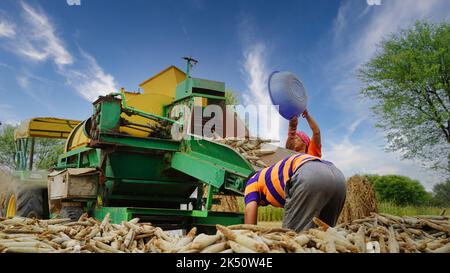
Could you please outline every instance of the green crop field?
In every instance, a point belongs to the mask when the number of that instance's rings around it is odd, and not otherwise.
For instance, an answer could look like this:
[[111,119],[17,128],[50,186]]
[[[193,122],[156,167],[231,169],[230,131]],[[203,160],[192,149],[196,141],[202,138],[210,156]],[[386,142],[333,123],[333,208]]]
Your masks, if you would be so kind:
[[[379,204],[379,212],[384,213],[400,216],[406,216],[429,215],[439,215],[445,208],[445,215],[450,216],[450,208],[429,207],[413,206],[398,206],[392,203],[387,202],[383,202]],[[282,221],[283,217],[283,209],[270,206],[264,207],[259,207],[258,212],[258,221],[267,222],[277,222]],[[244,208],[243,198],[238,198],[240,208],[243,213]]]
[[450,208],[428,207],[430,206],[398,206],[392,203],[387,202],[383,202],[379,204],[379,211],[385,213],[391,214],[399,216],[406,216],[429,215],[438,215],[445,209],[445,215],[450,216]]

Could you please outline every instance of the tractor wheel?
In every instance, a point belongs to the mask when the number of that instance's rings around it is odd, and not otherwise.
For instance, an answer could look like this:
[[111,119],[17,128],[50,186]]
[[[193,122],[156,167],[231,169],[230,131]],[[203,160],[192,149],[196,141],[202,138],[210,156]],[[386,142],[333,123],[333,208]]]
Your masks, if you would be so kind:
[[73,221],[78,221],[78,220],[81,216],[83,213],[83,209],[82,207],[74,206],[63,206],[60,211],[60,214],[59,214],[61,218],[69,218]]
[[7,209],[10,213],[10,216],[14,215],[15,216],[42,219],[44,215],[43,208],[43,188],[37,187],[32,188],[24,185],[21,185],[16,188],[15,194],[10,195],[10,200],[9,205]]

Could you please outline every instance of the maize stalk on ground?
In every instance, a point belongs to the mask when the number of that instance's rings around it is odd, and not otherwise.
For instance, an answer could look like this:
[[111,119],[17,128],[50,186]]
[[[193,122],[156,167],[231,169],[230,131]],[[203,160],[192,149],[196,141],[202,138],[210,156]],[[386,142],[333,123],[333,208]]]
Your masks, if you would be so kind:
[[245,158],[254,166],[258,168],[263,168],[267,167],[267,164],[261,160],[261,156],[269,155],[275,153],[274,150],[262,148],[264,144],[273,142],[270,140],[266,140],[258,138],[246,138],[242,139],[236,138],[220,138],[216,137],[213,141],[230,146],[231,147]]
[[140,223],[138,218],[119,224],[111,224],[108,215],[101,222],[84,214],[77,222],[72,222],[68,219],[59,219],[41,220],[16,217],[7,219],[0,217],[0,252],[63,253],[337,253],[450,253],[450,218],[444,216],[401,217],[384,214],[373,214],[369,217],[331,227],[316,218],[313,221],[318,227],[299,233],[283,228],[266,228],[253,225],[217,226],[217,231],[215,235],[196,234],[196,227],[183,236],[178,236],[147,223]]

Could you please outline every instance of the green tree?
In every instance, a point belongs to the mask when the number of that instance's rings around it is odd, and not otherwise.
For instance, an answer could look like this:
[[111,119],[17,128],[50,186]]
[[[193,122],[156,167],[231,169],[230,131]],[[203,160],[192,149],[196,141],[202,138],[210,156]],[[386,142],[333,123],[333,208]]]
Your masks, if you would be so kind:
[[378,200],[383,201],[387,201],[392,202],[398,205],[426,205],[430,200],[430,195],[424,188],[420,182],[412,179],[408,177],[396,175],[387,175],[383,176],[375,175],[367,175],[368,180],[371,182],[377,195]]
[[442,206],[445,207],[450,206],[450,180],[446,180],[448,181],[442,183],[436,184],[433,188],[433,203],[438,206]]
[[225,104],[228,105],[235,105],[239,104],[239,101],[234,91],[230,90],[226,90],[225,93]]
[[[63,152],[65,140],[42,138],[36,138],[35,140],[34,161],[34,168],[39,169],[50,169],[56,165],[58,156]],[[18,127],[11,125],[2,125],[0,128],[0,166],[5,167],[9,169],[14,169],[16,166],[14,158],[15,158],[15,152],[14,130]]]
[[45,138],[36,138],[35,157],[34,159],[35,163],[35,168],[40,169],[50,169],[55,167],[58,159],[58,156],[64,152],[64,148],[65,140]]
[[16,127],[12,125],[7,124],[5,125],[0,126],[0,165],[9,169],[14,169],[15,165],[15,150],[14,135],[14,131]]
[[413,28],[401,31],[391,36],[380,44],[377,55],[359,70],[359,78],[365,83],[365,87],[360,91],[362,95],[371,99],[374,103],[372,109],[378,119],[377,126],[385,131],[389,151],[400,151],[403,158],[418,159],[422,162],[424,166],[440,170],[446,175],[450,174],[450,41],[450,24],[446,22],[435,24],[424,22],[417,22]]

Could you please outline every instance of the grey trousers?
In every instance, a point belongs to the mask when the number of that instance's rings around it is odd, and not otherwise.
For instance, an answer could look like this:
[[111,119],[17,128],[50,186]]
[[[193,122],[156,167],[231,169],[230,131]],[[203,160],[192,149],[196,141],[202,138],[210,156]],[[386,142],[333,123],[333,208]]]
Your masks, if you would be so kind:
[[346,194],[346,183],[345,178],[341,171],[331,164],[324,163],[319,161],[309,161],[300,167],[286,184],[285,189],[286,202],[284,208],[284,214],[283,227],[298,231],[306,230],[315,226],[312,221],[313,217],[317,217],[331,226],[335,225],[342,209],[344,205]]

